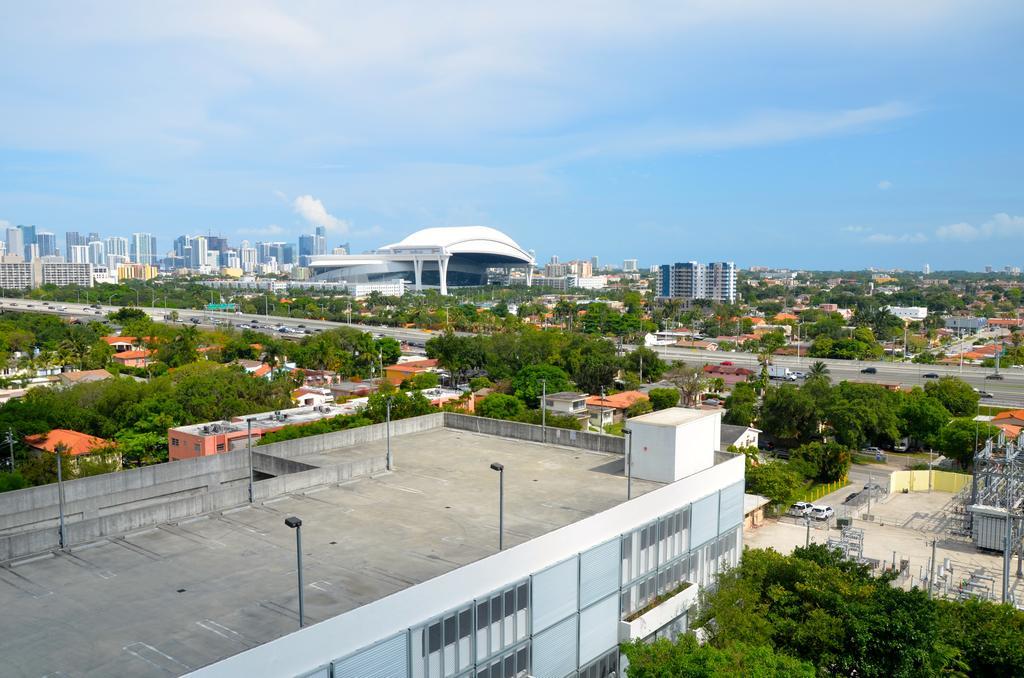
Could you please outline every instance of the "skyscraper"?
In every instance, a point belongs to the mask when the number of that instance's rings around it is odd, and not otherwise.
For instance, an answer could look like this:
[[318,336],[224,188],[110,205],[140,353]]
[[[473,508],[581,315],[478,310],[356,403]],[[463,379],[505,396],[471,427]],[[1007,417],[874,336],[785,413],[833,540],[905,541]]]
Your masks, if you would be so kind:
[[106,239],[106,251],[108,256],[119,256],[128,257],[129,253],[129,243],[127,239],[122,237],[111,237]]
[[99,240],[91,240],[87,246],[89,251],[88,256],[88,263],[100,266],[107,264],[107,254],[105,246],[103,242]]
[[73,245],[68,253],[67,261],[70,263],[78,263],[80,264],[89,263],[89,247],[86,245]]
[[39,255],[40,257],[55,256],[58,254],[56,244],[56,237],[54,233],[41,231],[36,234]]
[[156,239],[151,233],[133,233],[131,238],[130,253],[131,262],[135,263],[155,265],[157,261],[157,246]]
[[623,272],[636,272],[639,270],[638,265],[638,259],[625,259],[623,265]]
[[24,235],[23,231],[19,228],[6,228],[6,237],[7,253],[11,255],[18,255],[24,257],[25,250]]
[[66,241],[65,256],[67,261],[71,262],[71,254],[73,246],[83,246],[87,244],[87,241],[85,237],[76,231],[66,231]]

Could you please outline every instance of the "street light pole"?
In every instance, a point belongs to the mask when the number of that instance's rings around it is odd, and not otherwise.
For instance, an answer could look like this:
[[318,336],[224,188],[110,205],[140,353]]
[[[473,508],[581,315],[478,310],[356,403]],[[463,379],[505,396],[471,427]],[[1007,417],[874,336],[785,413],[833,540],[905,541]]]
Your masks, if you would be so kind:
[[251,418],[247,420],[247,444],[248,454],[249,476],[249,483],[248,488],[249,502],[251,505],[254,501],[254,475],[252,449],[252,421]]
[[302,522],[300,518],[292,516],[285,519],[285,523],[288,527],[296,530],[297,573],[298,585],[298,604],[299,626],[300,628],[304,627],[304,596],[301,540],[301,528]]
[[499,473],[499,551],[503,550],[504,509],[504,483],[503,479],[504,475],[504,466],[499,463],[492,463],[489,467]]
[[386,470],[391,471],[392,467],[391,437],[390,435],[391,409],[393,401],[393,396],[389,396],[386,400],[386,438],[387,442],[386,455]]
[[632,431],[624,428],[623,433],[626,437],[625,462],[625,470],[627,481],[627,500],[631,500],[631,482],[632,478],[631,471],[631,463]]
[[5,441],[9,444],[10,458],[10,466],[12,473],[15,469],[14,446],[14,440],[12,431],[10,427],[6,433]]
[[59,444],[55,449],[57,464],[58,495],[59,503],[59,545],[62,550],[65,546],[65,541],[64,492],[62,480],[62,460],[61,447]]
[[810,528],[811,524],[809,516],[804,515],[804,519],[806,528],[805,548],[809,548],[810,532]]
[[546,379],[541,378],[542,386],[541,413],[542,424],[542,442],[546,444]]

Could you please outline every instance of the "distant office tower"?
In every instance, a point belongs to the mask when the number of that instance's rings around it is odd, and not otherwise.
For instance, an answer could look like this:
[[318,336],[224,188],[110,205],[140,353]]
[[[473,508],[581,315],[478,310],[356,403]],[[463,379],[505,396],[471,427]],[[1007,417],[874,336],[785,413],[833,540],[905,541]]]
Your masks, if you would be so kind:
[[68,253],[67,258],[68,263],[84,264],[89,262],[89,247],[85,245],[73,245]]
[[623,272],[638,272],[639,268],[637,259],[626,259],[623,263]]
[[922,268],[922,272],[925,276],[926,275],[930,274],[930,265],[926,263],[926,265],[925,263]]
[[243,243],[243,246],[240,251],[241,268],[247,273],[255,271],[258,265],[258,253],[256,248],[248,247],[247,243]]
[[207,241],[207,250],[215,250],[222,253],[229,249],[229,245],[226,238],[218,236],[205,236]]
[[699,299],[707,299],[724,303],[733,303],[736,298],[736,265],[732,262],[717,262],[705,265],[695,262],[682,262],[669,265],[662,265],[658,279],[658,297],[663,298],[676,298],[688,301]]
[[993,267],[989,265],[984,267],[984,272],[987,273],[992,273],[993,271]]
[[86,245],[87,243],[86,237],[76,231],[66,231],[66,242],[65,255],[68,261],[70,261],[72,247],[80,245]]
[[186,252],[186,248],[190,248],[191,237],[186,235],[181,235],[174,239],[172,244],[174,255],[179,258],[187,259],[190,254],[190,249],[188,255]]
[[39,251],[37,243],[34,243],[25,245],[25,260],[30,262],[39,259]]
[[599,261],[599,256],[592,256],[590,262],[592,271],[596,272],[600,270]]
[[549,263],[554,264],[558,264],[559,262],[559,256],[557,255],[552,255]]
[[299,262],[300,266],[308,266],[311,258],[316,252],[316,242],[317,236],[304,234],[299,236],[298,246]]
[[24,257],[25,250],[24,235],[23,231],[19,228],[6,228],[6,239],[7,253]]
[[106,250],[108,257],[115,256],[123,257],[127,258],[129,255],[129,244],[128,239],[121,237],[111,237],[106,239]]
[[88,256],[88,263],[89,263],[99,266],[105,266],[107,263],[107,254],[105,245],[102,241],[96,240],[91,240],[87,246],[89,251]]
[[323,255],[327,254],[326,233],[326,228],[322,226],[318,226],[316,229],[316,246],[314,254],[317,255]]
[[38,246],[39,257],[55,256],[58,254],[56,244],[56,237],[54,233],[41,231],[36,234],[36,243]]
[[95,232],[89,232],[87,238],[87,242],[97,241],[101,240],[99,233]]
[[350,243],[343,243],[333,248],[332,253],[335,254],[343,254],[347,255],[351,253]]
[[208,265],[207,259],[209,250],[207,237],[202,236],[190,237],[188,268],[197,269]]
[[155,265],[157,260],[157,244],[156,239],[152,234],[146,233],[133,233],[131,238],[130,249],[130,257],[132,262],[142,264]]

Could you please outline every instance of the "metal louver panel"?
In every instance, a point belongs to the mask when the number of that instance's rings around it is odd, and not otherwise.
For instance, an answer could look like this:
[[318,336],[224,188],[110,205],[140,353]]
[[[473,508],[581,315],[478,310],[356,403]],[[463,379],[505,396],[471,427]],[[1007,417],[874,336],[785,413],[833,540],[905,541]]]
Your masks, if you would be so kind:
[[577,618],[574,614],[572,617],[535,636],[533,640],[533,669],[531,675],[537,678],[562,678],[575,673],[577,666],[576,648],[577,640]]
[[580,612],[580,623],[579,660],[580,664],[584,664],[600,656],[616,646],[618,642],[619,618],[619,601],[617,595],[612,595]]
[[407,633],[403,632],[395,636],[345,658],[334,662],[334,678],[408,678],[408,642]]
[[586,607],[605,596],[617,591],[619,586],[620,550],[620,538],[615,539],[595,547],[580,555],[580,607]]
[[744,493],[744,482],[739,482],[721,490],[720,497],[719,522],[718,531],[722,533],[733,527],[740,525],[743,521]]
[[578,588],[578,559],[574,557],[534,575],[532,579],[532,629],[535,634],[577,612]]
[[702,545],[717,536],[718,528],[718,507],[719,497],[717,492],[693,503],[691,515],[691,549]]

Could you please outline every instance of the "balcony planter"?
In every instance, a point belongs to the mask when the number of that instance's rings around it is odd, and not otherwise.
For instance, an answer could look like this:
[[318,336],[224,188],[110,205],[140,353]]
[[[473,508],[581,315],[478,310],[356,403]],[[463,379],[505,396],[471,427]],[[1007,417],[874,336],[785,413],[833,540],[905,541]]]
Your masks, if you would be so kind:
[[641,609],[639,616],[632,616],[619,623],[619,636],[620,642],[629,642],[638,638],[645,638],[683,614],[698,601],[699,587],[691,583],[687,582],[686,586],[679,592],[660,602],[656,599],[654,606],[645,611]]

